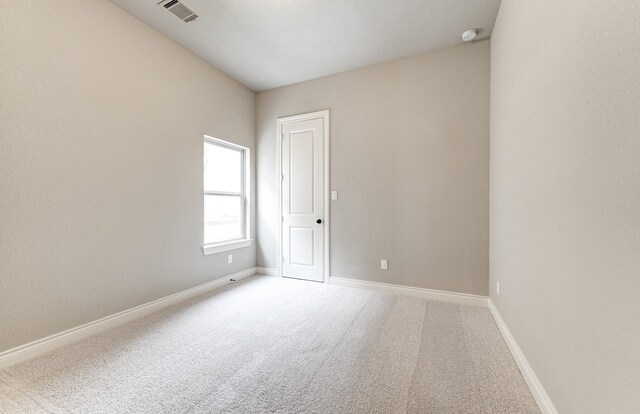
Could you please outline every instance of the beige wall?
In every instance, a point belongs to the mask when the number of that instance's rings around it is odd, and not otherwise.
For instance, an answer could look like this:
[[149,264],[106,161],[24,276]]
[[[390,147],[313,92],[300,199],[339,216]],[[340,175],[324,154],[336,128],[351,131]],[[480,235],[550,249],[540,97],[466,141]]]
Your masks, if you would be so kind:
[[[272,268],[277,267],[276,236],[278,227],[276,189],[276,121],[278,117],[325,109],[331,110],[331,188],[339,191],[339,201],[331,201],[331,275],[357,279],[485,295],[488,291],[489,42],[480,42],[366,68],[259,93],[257,97],[258,265]],[[389,259],[389,271],[379,270],[379,261],[383,258]]]
[[202,135],[207,134],[254,148],[255,94],[107,1],[32,1],[0,2],[0,351],[256,265],[254,248],[234,251],[234,265],[227,265],[225,254],[204,257],[200,249],[203,237],[202,172]]
[[[548,0],[503,0],[492,40],[491,120],[491,296],[559,412],[565,414],[639,413],[640,409],[640,23],[640,4],[635,0],[564,2]],[[499,279],[501,295],[497,297],[495,287]]]

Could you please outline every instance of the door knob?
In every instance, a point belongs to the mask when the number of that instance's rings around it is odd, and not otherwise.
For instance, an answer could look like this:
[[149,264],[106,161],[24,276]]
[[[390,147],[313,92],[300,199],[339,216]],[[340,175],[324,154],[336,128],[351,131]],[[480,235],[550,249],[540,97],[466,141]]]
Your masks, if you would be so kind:
[[318,219],[317,218],[316,223],[321,224],[322,224],[322,219]]

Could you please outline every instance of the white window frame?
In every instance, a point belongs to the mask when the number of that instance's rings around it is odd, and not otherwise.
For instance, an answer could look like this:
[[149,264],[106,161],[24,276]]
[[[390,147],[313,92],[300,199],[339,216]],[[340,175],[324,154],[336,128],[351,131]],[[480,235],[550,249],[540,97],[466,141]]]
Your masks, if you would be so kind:
[[203,142],[203,152],[205,143],[241,152],[241,192],[232,192],[210,191],[204,189],[204,177],[203,180],[203,207],[205,196],[210,195],[220,196],[239,197],[241,200],[242,216],[242,237],[237,239],[227,240],[214,243],[205,244],[203,238],[203,246],[202,248],[204,255],[208,255],[237,249],[251,246],[253,241],[250,237],[250,192],[249,170],[250,166],[250,149],[245,147],[212,137],[205,135]]

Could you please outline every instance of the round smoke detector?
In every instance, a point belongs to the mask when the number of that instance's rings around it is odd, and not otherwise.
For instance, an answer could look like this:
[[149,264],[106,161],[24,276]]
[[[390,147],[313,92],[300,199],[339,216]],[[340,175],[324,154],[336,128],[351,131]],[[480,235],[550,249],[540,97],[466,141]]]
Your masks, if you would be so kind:
[[477,35],[477,30],[475,29],[471,29],[462,33],[462,37],[463,41],[467,42],[471,41],[475,39]]

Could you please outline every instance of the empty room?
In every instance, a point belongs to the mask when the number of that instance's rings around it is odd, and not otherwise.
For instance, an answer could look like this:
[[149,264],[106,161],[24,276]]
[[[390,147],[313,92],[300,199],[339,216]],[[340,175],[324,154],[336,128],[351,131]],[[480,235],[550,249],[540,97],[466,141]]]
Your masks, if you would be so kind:
[[0,413],[215,413],[640,414],[640,2],[635,0],[0,0]]

